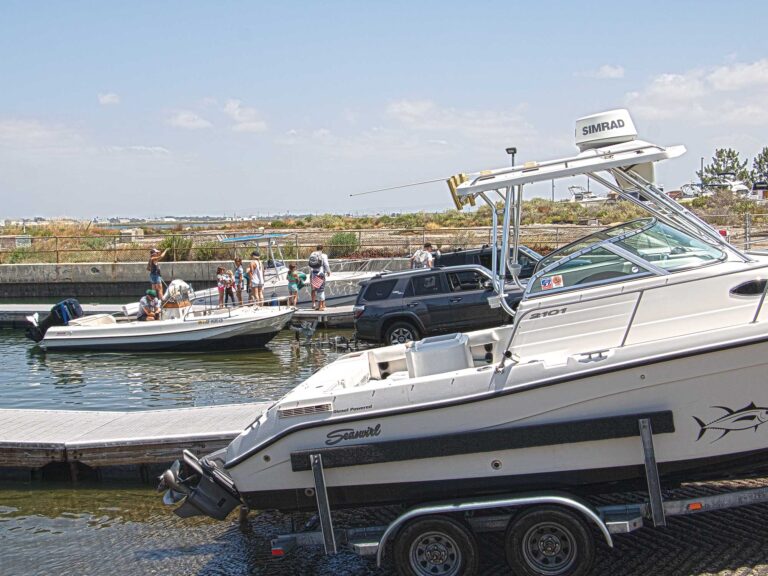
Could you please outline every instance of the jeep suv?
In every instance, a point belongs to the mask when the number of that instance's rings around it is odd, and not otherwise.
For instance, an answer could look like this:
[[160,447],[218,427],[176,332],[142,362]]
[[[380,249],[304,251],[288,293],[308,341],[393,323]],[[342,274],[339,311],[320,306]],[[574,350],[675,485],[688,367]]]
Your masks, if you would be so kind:
[[[463,265],[441,268],[423,269],[377,275],[362,284],[354,309],[357,337],[363,340],[396,344],[419,339],[423,337],[460,331],[468,331],[500,325],[510,319],[500,306],[493,307],[489,306],[489,298],[494,296],[491,271],[479,265]],[[516,307],[522,296],[522,290],[511,285],[506,285],[507,301],[512,307]]]

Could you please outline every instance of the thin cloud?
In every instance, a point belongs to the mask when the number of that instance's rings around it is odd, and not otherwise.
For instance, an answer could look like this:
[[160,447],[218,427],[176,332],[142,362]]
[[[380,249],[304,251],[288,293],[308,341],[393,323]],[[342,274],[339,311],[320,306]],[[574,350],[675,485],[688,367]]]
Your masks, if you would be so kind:
[[45,151],[59,153],[71,153],[83,148],[83,138],[77,133],[66,126],[54,124],[46,124],[37,120],[15,119],[0,120],[0,147],[7,148],[18,151],[24,150],[29,151]]
[[738,63],[706,69],[697,68],[680,73],[663,73],[653,78],[645,88],[625,94],[625,102],[638,116],[654,119],[672,119],[692,121],[705,125],[716,124],[743,125],[747,124],[768,125],[768,58],[750,63]]
[[599,79],[620,79],[625,77],[625,70],[623,66],[617,65],[604,64],[594,71],[587,75]]
[[190,130],[194,130],[212,128],[212,123],[195,113],[190,111],[178,111],[166,120],[168,124],[175,127]]
[[98,101],[100,105],[104,106],[111,105],[116,105],[120,103],[120,99],[119,95],[113,92],[106,93],[101,93],[97,94]]
[[232,130],[236,132],[243,132],[258,133],[265,132],[268,128],[266,123],[255,108],[242,106],[242,101],[234,99],[228,99],[222,111],[234,121]]
[[130,153],[155,156],[166,156],[170,154],[170,150],[164,147],[158,146],[132,145],[134,146],[110,146],[107,150],[114,153]]
[[714,89],[722,91],[733,91],[754,88],[764,86],[768,86],[768,59],[762,59],[753,63],[747,64],[743,63],[739,63],[729,66],[720,66],[707,76],[707,81],[711,84]]
[[[392,102],[387,109],[388,116],[400,123],[410,131],[429,133],[429,138],[441,140],[455,140],[453,136],[458,135],[463,139],[488,144],[502,141],[508,142],[510,138],[528,138],[534,135],[535,131],[518,110],[499,111],[493,110],[464,110],[448,107],[443,107],[430,100],[404,100]],[[441,138],[442,133],[446,136]]]

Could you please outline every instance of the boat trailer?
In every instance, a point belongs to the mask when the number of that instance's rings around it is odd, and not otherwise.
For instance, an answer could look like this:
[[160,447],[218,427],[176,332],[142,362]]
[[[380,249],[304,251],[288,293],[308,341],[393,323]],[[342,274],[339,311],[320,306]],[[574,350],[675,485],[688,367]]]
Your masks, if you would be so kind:
[[[663,500],[655,454],[650,418],[638,419],[639,434],[643,452],[648,498],[641,502],[595,506],[579,496],[557,491],[515,493],[428,503],[410,508],[387,525],[338,529],[334,527],[325,481],[322,454],[309,455],[318,512],[302,531],[278,536],[271,541],[272,557],[283,557],[296,548],[307,546],[323,546],[326,554],[335,554],[342,548],[361,556],[376,557],[377,565],[382,566],[385,560],[392,561],[401,575],[424,576],[435,574],[475,575],[478,569],[479,556],[475,534],[507,530],[504,541],[507,559],[515,574],[534,576],[553,574],[579,576],[589,574],[595,558],[594,527],[609,547],[613,547],[613,534],[627,534],[646,526],[666,526],[666,517],[688,515],[768,502],[768,487],[735,491],[695,498]],[[246,523],[247,509],[243,506],[240,517],[241,527]]]

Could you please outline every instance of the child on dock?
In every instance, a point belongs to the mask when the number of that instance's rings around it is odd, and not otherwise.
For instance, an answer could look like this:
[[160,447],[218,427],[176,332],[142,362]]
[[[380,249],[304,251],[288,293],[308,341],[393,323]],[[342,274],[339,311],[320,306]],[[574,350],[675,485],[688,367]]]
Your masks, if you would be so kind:
[[297,306],[298,302],[298,292],[305,284],[307,278],[306,274],[297,271],[294,263],[288,265],[288,271],[287,275],[289,296],[288,303],[291,306]]

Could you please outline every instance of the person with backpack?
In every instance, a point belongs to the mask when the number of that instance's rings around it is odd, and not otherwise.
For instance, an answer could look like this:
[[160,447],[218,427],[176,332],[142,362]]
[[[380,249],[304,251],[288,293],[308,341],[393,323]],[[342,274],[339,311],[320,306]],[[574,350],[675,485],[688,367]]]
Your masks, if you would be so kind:
[[433,268],[432,244],[428,242],[424,243],[423,248],[416,251],[411,258],[411,267],[415,269]]
[[321,310],[325,310],[325,294],[324,290],[326,278],[330,275],[330,268],[327,255],[323,253],[323,246],[318,244],[315,251],[310,254],[308,261],[311,273],[310,281],[313,309]]
[[297,271],[296,264],[291,263],[288,267],[288,271],[287,276],[289,296],[288,303],[291,306],[297,306],[298,302],[298,292],[306,284],[307,276],[303,273]]

